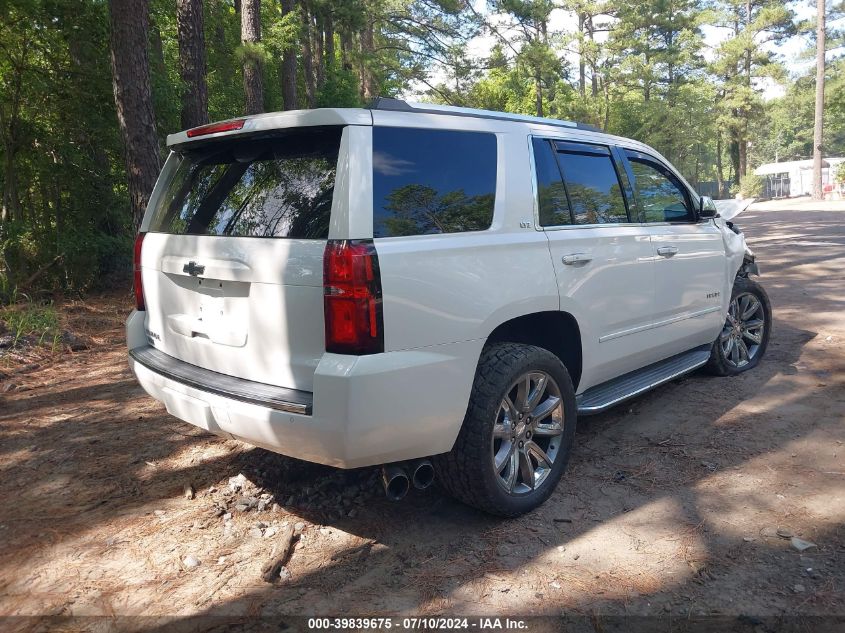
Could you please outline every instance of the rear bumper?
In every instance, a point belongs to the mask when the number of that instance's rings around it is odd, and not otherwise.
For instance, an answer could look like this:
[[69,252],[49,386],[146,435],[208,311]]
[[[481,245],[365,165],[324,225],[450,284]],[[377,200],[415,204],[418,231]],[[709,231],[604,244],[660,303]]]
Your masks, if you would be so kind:
[[[127,323],[127,339],[131,348],[129,363],[144,391],[165,404],[169,414],[212,432],[293,457],[342,468],[369,466],[447,452],[452,448],[464,417],[483,341],[472,341],[361,357],[331,354],[323,355],[314,376],[314,387],[309,409],[291,410],[294,406],[308,406],[308,392],[273,387],[205,371],[159,352],[153,354],[140,351],[149,348],[137,329],[143,322],[133,313]],[[258,384],[281,399],[272,402],[250,390]],[[149,360],[152,356],[161,362],[157,365]]]
[[304,391],[289,389],[237,378],[198,367],[169,356],[151,346],[141,346],[128,351],[132,360],[164,378],[170,379],[178,383],[227,398],[271,408],[283,412],[312,415],[313,394]]

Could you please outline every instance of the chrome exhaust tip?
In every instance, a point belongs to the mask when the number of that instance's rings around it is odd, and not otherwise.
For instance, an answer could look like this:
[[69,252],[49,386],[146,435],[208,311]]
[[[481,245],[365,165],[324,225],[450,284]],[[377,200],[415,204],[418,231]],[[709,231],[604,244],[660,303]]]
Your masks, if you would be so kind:
[[427,459],[422,459],[414,462],[412,469],[412,482],[414,487],[419,490],[424,490],[428,488],[433,484],[435,476],[435,471],[432,463]]
[[402,466],[395,464],[382,466],[382,482],[387,498],[392,501],[398,501],[405,497],[409,490],[410,486],[410,481],[406,471]]

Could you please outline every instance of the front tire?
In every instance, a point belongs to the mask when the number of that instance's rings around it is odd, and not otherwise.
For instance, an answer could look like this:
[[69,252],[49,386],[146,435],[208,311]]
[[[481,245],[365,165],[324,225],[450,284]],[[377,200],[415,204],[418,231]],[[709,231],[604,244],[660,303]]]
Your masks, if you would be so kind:
[[573,385],[566,368],[553,353],[535,346],[511,343],[488,345],[480,359],[466,416],[454,447],[449,453],[435,457],[438,480],[448,493],[471,506],[497,516],[514,517],[538,507],[552,494],[564,471],[570,455],[575,433],[577,410]]
[[757,366],[766,351],[771,331],[772,319],[771,307],[767,294],[761,285],[745,277],[738,277],[735,281],[725,325],[713,344],[710,357],[705,368],[709,373],[720,376],[730,376],[740,374]]

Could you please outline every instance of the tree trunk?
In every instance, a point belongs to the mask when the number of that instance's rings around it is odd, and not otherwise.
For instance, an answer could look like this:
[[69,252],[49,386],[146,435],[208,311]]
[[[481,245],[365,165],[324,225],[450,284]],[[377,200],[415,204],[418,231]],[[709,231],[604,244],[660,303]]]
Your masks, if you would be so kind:
[[592,15],[588,15],[586,19],[586,25],[588,37],[590,44],[590,54],[591,84],[591,94],[594,99],[598,97],[598,80],[595,56],[593,55],[594,51],[593,47],[595,27],[594,27]]
[[[285,110],[293,110],[298,108],[297,89],[297,62],[295,45],[292,44],[283,51],[282,58],[282,96]],[[281,7],[283,16],[291,13],[294,9],[294,0],[281,0]]]
[[[536,105],[536,116],[540,117],[544,117],[542,82],[542,75],[541,68],[538,62],[534,70],[535,93]],[[537,24],[535,28],[535,42],[540,42],[542,33],[541,25]]]
[[208,123],[208,99],[206,78],[205,42],[204,33],[202,0],[177,0],[177,23],[179,54],[179,67],[180,77],[184,85],[182,94],[181,125],[183,129],[195,127]]
[[323,39],[324,37],[324,22],[318,11],[315,16],[316,22],[314,32],[314,52],[316,64],[315,72],[316,78],[316,89],[319,90],[323,87],[325,80],[325,63]]
[[8,222],[19,218],[20,214],[20,205],[17,188],[17,183],[15,162],[15,158],[17,147],[12,144],[6,144],[4,151],[4,183],[3,195],[2,212],[0,212],[0,224]]
[[602,79],[602,88],[604,96],[604,122],[601,128],[603,131],[607,131],[609,126],[609,114],[610,110],[609,99],[609,83],[606,76]]
[[[365,95],[365,65],[363,51],[363,34],[354,39],[356,46],[357,69],[359,93],[359,99],[361,103],[366,104]],[[456,73],[454,78],[456,83],[459,81],[458,77],[458,73]]]
[[819,200],[823,199],[822,172],[823,126],[825,75],[825,0],[817,0],[816,84],[815,103],[814,135],[813,140],[813,198]]
[[151,71],[163,75],[167,74],[167,70],[164,57],[164,46],[160,28],[154,19],[150,21],[148,29],[148,36],[150,47],[150,61]]
[[29,56],[29,42],[25,41],[21,51],[19,59],[11,64],[11,75],[8,79],[8,84],[11,85],[9,114],[7,119],[0,108],[0,124],[3,136],[3,150],[4,161],[2,207],[0,207],[0,226],[5,223],[20,218],[20,203],[17,185],[17,173],[15,160],[20,144],[19,134],[20,128],[20,114],[22,99],[23,75]]
[[694,180],[696,190],[700,192],[701,187],[700,186],[700,144],[697,142],[696,147],[695,163],[693,180]]
[[325,18],[325,50],[326,66],[330,69],[334,69],[336,61],[335,57],[334,30],[333,17],[329,11]]
[[243,60],[243,75],[245,98],[245,114],[256,114],[264,111],[264,96],[262,74],[262,64],[259,56],[252,47],[261,41],[260,4],[260,0],[241,0],[241,39],[246,48]]
[[[737,181],[738,183],[740,178],[746,175],[748,163],[747,157],[748,153],[748,124],[751,113],[749,107],[744,106],[740,110],[741,127],[738,139],[739,149],[739,155]],[[744,57],[744,69],[746,89],[748,94],[752,94],[752,80],[751,73],[752,47],[753,43],[747,43]],[[752,20],[752,6],[750,0],[746,0],[746,28],[750,28]]]
[[720,128],[717,132],[716,167],[717,185],[717,198],[722,198],[724,195],[724,183],[722,159],[722,133]]
[[362,71],[361,73],[363,98],[365,103],[369,103],[376,98],[378,89],[372,68],[374,51],[375,47],[374,42],[374,31],[373,18],[369,15],[360,36],[362,55]]
[[352,70],[352,65],[350,56],[350,52],[352,49],[352,36],[348,29],[348,25],[341,29],[340,35],[341,53],[341,59],[343,70]]
[[307,108],[314,108],[316,104],[316,91],[313,58],[312,40],[313,28],[312,18],[307,4],[302,3],[302,21],[303,25],[302,42],[302,48],[303,70],[306,95]]
[[151,94],[148,49],[149,9],[148,0],[109,0],[111,36],[111,60],[114,96],[119,126],[123,140],[133,226],[136,230],[140,223],[160,168],[159,149]]
[[740,176],[739,167],[740,169],[740,143],[734,136],[729,144],[729,153],[731,161],[731,176],[730,180],[735,184],[739,184]]
[[582,12],[578,12],[579,51],[579,93],[582,99],[585,98],[586,92],[586,78],[585,69],[586,69],[584,37],[585,27],[585,14]]

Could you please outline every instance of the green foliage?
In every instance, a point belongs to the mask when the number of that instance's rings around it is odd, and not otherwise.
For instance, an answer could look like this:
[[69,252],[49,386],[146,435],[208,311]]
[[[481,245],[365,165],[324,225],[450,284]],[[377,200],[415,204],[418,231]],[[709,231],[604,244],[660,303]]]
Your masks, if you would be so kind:
[[11,347],[17,347],[24,337],[30,337],[36,344],[49,346],[54,349],[58,346],[61,336],[58,315],[52,303],[41,305],[28,301],[10,304],[0,308],[0,323],[4,323],[11,337]]
[[[283,12],[281,2],[262,2],[262,42],[243,46],[240,19],[233,2],[203,2],[209,119],[213,121],[237,116],[244,111],[243,63],[245,58],[261,59],[265,109],[282,109],[282,56],[286,50],[296,52],[298,107],[357,107],[373,96],[425,96],[435,102],[589,122],[609,132],[640,139],[667,156],[693,184],[739,181],[741,150],[748,149],[745,172],[761,163],[811,157],[815,77],[812,69],[789,77],[777,54],[779,44],[799,30],[812,48],[813,23],[796,23],[791,4],[773,0],[490,0],[485,4],[460,0],[294,0],[292,11]],[[101,285],[129,285],[132,233],[121,139],[113,99],[109,53],[108,3],[67,0],[10,0],[0,5],[0,294],[8,298],[20,286],[23,291],[82,290]],[[149,60],[156,124],[163,156],[166,135],[180,130],[181,97],[188,92],[180,77],[176,0],[150,0]],[[824,147],[827,156],[845,155],[845,51],[841,20],[845,7],[840,0],[830,8]],[[438,222],[454,222],[450,210],[468,201],[436,200]],[[728,35],[715,50],[705,56],[704,26]],[[765,102],[761,87],[772,80],[786,85],[784,96]],[[420,213],[421,192],[415,192],[395,219]],[[494,42],[490,51],[467,45],[481,33]],[[735,190],[749,196],[756,186],[749,176]],[[561,29],[553,28],[562,9],[572,16]]]
[[[11,203],[7,206],[5,221],[0,221],[0,246],[3,264],[0,275],[6,288],[12,288],[50,264],[33,282],[40,287],[82,288],[90,285],[104,261],[98,244],[124,234],[128,226],[128,205],[125,193],[122,156],[114,111],[108,54],[108,27],[106,5],[55,0],[48,2],[21,2],[4,5],[0,26],[0,113],[1,159],[13,167],[1,177],[4,191],[9,192],[10,178],[14,179]],[[56,258],[66,251],[70,262],[77,262],[68,246],[69,236],[82,232],[77,250],[96,261],[83,273],[81,265],[65,270]]]
[[27,285],[47,290],[69,289],[79,291],[91,288],[105,288],[129,279],[131,272],[131,252],[132,238],[126,230],[111,234],[95,227],[74,225],[64,227],[62,231],[46,233],[21,223],[14,223],[7,227],[8,232],[2,244],[6,265],[5,282],[10,288],[31,280]]
[[845,184],[845,163],[839,163],[834,169],[832,177],[832,181],[837,184]]
[[740,195],[745,199],[762,197],[764,190],[765,180],[763,177],[750,173],[741,177],[738,190]]
[[359,107],[363,105],[358,86],[358,79],[353,71],[337,67],[328,67],[325,82],[318,91],[316,99],[316,107]]

